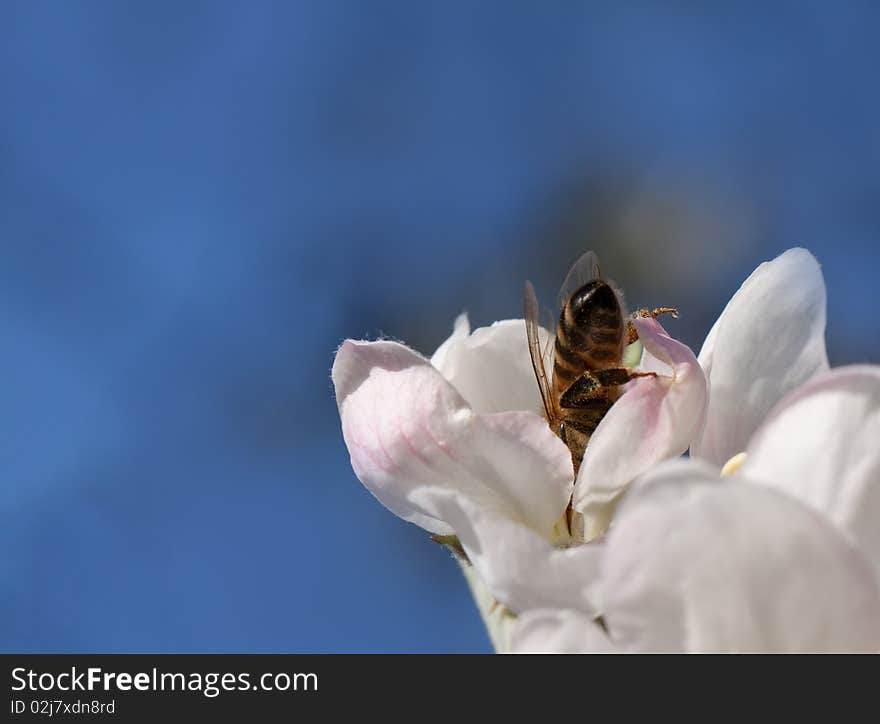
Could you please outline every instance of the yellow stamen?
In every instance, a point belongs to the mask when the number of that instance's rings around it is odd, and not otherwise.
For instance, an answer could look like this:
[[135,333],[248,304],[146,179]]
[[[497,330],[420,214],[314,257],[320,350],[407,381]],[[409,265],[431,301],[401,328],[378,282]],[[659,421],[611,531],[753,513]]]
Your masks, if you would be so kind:
[[726,462],[721,471],[721,476],[729,475],[738,471],[746,459],[747,453],[745,452],[740,452],[732,457]]

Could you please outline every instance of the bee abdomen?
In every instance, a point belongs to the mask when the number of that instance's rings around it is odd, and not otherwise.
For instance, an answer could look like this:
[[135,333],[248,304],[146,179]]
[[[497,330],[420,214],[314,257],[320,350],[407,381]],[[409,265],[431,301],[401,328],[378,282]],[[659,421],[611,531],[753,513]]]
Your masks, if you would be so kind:
[[560,380],[570,382],[585,370],[612,366],[618,362],[622,353],[624,329],[620,304],[614,290],[603,280],[594,280],[585,285],[574,294],[564,306],[558,322],[554,361],[554,372]]

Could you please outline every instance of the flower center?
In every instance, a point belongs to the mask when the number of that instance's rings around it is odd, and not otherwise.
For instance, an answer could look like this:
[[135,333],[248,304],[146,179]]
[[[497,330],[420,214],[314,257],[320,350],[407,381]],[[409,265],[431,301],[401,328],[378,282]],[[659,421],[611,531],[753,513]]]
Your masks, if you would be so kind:
[[729,459],[722,468],[721,472],[721,476],[726,476],[738,471],[744,462],[747,456],[747,452],[740,452]]

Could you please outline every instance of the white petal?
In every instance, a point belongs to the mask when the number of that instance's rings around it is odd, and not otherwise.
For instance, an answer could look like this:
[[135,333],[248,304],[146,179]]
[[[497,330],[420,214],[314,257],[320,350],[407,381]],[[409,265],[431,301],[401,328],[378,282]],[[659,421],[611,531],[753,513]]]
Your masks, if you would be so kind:
[[570,456],[564,444],[553,434],[541,416],[523,411],[482,415],[475,414],[460,395],[427,360],[409,348],[394,342],[357,342],[348,340],[339,348],[332,372],[344,435],[356,475],[380,501],[399,516],[434,532],[450,533],[450,525],[414,504],[409,496],[415,488],[435,487],[464,493],[472,500],[503,512],[548,537],[566,507],[572,486]]
[[613,641],[624,648],[652,651],[687,651],[724,652],[880,651],[880,595],[868,562],[823,517],[785,495],[761,485],[737,481],[737,476],[720,480],[714,468],[694,461],[669,461],[641,481],[623,503],[609,535],[602,573],[603,612]]
[[467,338],[470,334],[470,325],[467,313],[464,312],[455,318],[452,334],[440,345],[431,358],[431,362],[434,366],[442,371],[449,350],[459,342]]
[[613,501],[629,482],[661,460],[682,454],[703,422],[706,402],[706,382],[702,371],[692,351],[685,345],[671,338],[655,319],[636,319],[636,324],[642,344],[651,355],[671,369],[673,375],[642,378],[634,382],[611,408],[597,428],[588,445],[579,473],[573,499],[573,507],[588,519]]
[[482,413],[516,410],[542,411],[542,404],[537,381],[530,361],[524,319],[499,321],[488,327],[477,328],[470,336],[463,334],[465,327],[456,322],[456,331],[435,353],[432,362],[468,402],[474,411]]
[[880,577],[880,367],[864,365],[838,368],[812,379],[777,406],[750,442],[742,471],[745,476],[763,481],[810,505],[833,521],[867,555]]
[[829,369],[824,337],[826,321],[826,295],[824,281],[818,263],[807,250],[795,248],[758,267],[734,295],[708,335],[699,356],[709,382],[709,403],[706,424],[701,436],[692,446],[692,454],[720,465],[735,454],[745,449],[747,442],[772,407],[787,394],[817,373]]
[[434,489],[429,489],[413,494],[422,509],[428,510],[451,525],[483,582],[499,602],[515,613],[540,607],[573,607],[596,615],[595,591],[601,557],[601,546],[593,544],[560,549],[504,513],[474,504],[464,496]]
[[579,611],[551,609],[538,609],[527,612],[519,617],[514,625],[511,637],[511,653],[554,653],[563,654],[586,653],[616,653],[615,647],[592,617]]

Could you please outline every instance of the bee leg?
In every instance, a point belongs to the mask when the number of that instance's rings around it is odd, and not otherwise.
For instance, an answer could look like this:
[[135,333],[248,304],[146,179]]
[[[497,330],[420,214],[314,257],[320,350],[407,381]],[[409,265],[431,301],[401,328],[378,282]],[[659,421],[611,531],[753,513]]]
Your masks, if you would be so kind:
[[560,397],[560,406],[564,408],[575,408],[582,407],[582,403],[587,400],[595,399],[600,391],[602,386],[592,372],[588,371],[582,374],[572,382],[570,386],[564,391]]
[[573,381],[560,397],[560,407],[574,409],[597,409],[603,406],[611,407],[606,398],[608,389],[622,385],[635,378],[646,377],[657,377],[656,372],[634,372],[622,367],[618,367],[599,370],[586,371]]
[[630,371],[622,367],[598,370],[586,371],[573,381],[560,397],[560,405],[564,408],[576,408],[581,409],[601,406],[600,404],[607,404],[606,400],[607,388],[619,386],[628,382],[633,375]]
[[631,344],[638,339],[638,333],[632,320],[636,318],[656,318],[664,314],[671,314],[673,318],[677,318],[679,314],[677,308],[665,307],[660,307],[652,310],[644,309],[635,310],[626,320],[627,344]]
[[638,372],[630,371],[630,378],[636,378],[651,377],[655,378],[659,376],[657,373],[652,371],[650,372]]
[[678,318],[679,313],[677,308],[667,307],[659,307],[652,310],[640,309],[635,312],[631,315],[632,317],[651,318],[655,318],[665,314],[669,314],[673,316],[673,318]]

